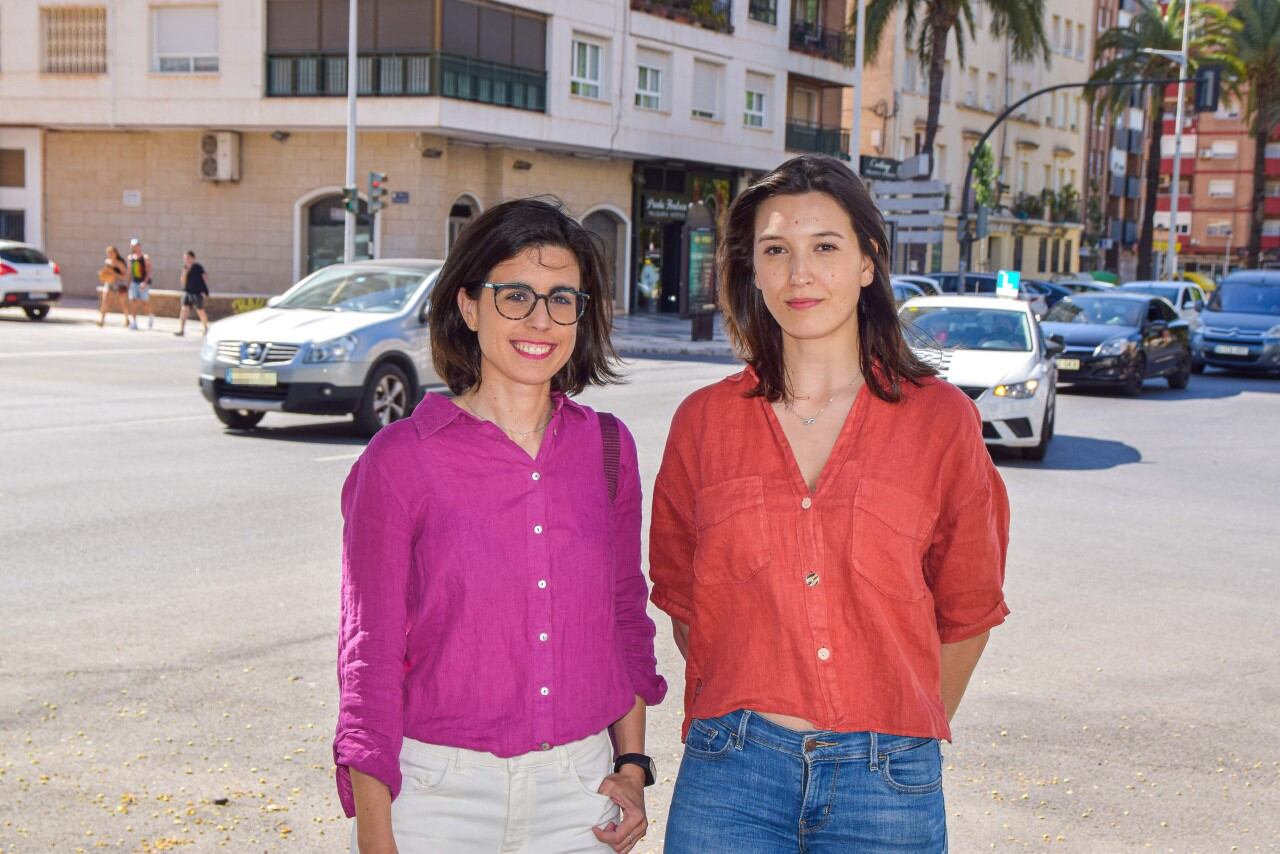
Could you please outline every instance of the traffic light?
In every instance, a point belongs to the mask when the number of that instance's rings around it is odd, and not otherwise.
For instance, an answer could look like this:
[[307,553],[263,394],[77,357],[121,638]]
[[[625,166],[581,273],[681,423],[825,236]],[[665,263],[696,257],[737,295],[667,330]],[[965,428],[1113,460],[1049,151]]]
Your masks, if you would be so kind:
[[1213,112],[1218,111],[1221,92],[1221,86],[1222,70],[1220,66],[1212,65],[1206,65],[1197,70],[1196,75],[1194,108],[1196,113]]
[[385,199],[387,195],[387,175],[379,172],[370,172],[368,178],[368,205],[370,214],[375,213],[388,205]]
[[344,187],[342,191],[342,205],[345,210],[357,214],[359,213],[359,200],[356,187]]

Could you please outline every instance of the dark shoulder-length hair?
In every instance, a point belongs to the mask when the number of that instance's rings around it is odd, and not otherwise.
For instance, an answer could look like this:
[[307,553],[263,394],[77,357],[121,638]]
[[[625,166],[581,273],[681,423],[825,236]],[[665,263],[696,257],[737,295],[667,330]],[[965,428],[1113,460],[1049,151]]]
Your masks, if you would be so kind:
[[823,155],[801,155],[786,162],[751,185],[736,198],[728,210],[726,236],[718,249],[719,301],[731,339],[742,358],[753,368],[760,382],[747,395],[764,397],[769,401],[790,400],[791,392],[784,363],[782,332],[755,284],[754,253],[756,215],[761,204],[771,197],[818,192],[832,197],[848,213],[862,253],[871,257],[875,280],[861,290],[857,306],[860,369],[871,392],[885,401],[896,402],[902,398],[902,382],[916,383],[935,372],[912,353],[904,338],[891,287],[886,232],[881,214],[860,179],[842,161]]
[[615,366],[618,358],[611,341],[612,305],[599,238],[567,214],[559,201],[552,198],[524,198],[504,202],[489,209],[467,226],[455,240],[430,297],[429,329],[434,367],[453,393],[461,394],[480,382],[481,353],[476,333],[468,329],[457,303],[457,291],[464,290],[471,299],[479,299],[492,269],[528,248],[559,247],[573,254],[580,272],[580,289],[588,295],[586,310],[578,323],[576,346],[566,365],[552,378],[552,391],[575,395],[589,385],[621,382]]

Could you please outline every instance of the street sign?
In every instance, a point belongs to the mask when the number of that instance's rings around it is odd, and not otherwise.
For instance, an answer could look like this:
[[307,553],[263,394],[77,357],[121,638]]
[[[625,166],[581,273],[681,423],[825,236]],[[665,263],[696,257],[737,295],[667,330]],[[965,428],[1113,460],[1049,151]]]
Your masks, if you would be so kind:
[[943,209],[945,200],[942,196],[908,196],[906,197],[877,197],[877,205],[884,214],[906,211],[930,211]]
[[901,229],[921,228],[941,228],[944,223],[944,214],[939,213],[885,214],[884,219],[888,222],[893,222]]
[[860,174],[862,178],[869,180],[899,180],[902,163],[898,160],[887,158],[863,155],[860,159]]
[[899,178],[904,179],[926,177],[931,173],[931,167],[929,155],[920,153],[902,161],[899,171]]
[[392,204],[409,204],[410,200],[410,193],[407,191],[397,191],[392,194]]
[[900,245],[936,244],[942,242],[942,230],[916,231],[904,231],[897,232],[897,243]]
[[[870,182],[872,195],[886,222],[894,225],[897,231],[896,242],[903,245],[935,244],[942,242],[946,186],[943,181],[917,180],[878,180]],[[910,161],[913,168],[919,165],[918,157]]]
[[998,297],[1017,298],[1020,290],[1020,272],[1015,270],[1000,270],[997,274],[997,281],[996,294]]

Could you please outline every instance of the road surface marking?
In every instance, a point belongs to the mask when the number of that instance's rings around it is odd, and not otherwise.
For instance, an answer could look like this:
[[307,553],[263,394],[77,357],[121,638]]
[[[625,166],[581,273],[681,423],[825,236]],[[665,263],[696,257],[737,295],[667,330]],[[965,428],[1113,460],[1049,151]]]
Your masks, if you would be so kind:
[[112,348],[76,350],[48,351],[13,352],[0,352],[0,359],[17,359],[28,358],[37,359],[53,357],[129,354],[166,353],[189,351],[194,352],[196,348],[150,347],[146,348]]
[[58,425],[42,427],[27,427],[6,429],[0,430],[0,435],[27,435],[52,432],[71,432],[83,430],[95,431],[110,428],[152,424],[171,423],[198,420],[209,420],[210,416],[206,414],[196,415],[90,423],[82,423],[66,425]]

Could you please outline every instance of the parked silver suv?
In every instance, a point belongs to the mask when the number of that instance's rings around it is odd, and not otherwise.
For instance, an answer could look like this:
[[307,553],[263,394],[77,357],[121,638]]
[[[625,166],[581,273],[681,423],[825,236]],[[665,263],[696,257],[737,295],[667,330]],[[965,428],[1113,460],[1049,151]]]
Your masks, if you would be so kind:
[[432,367],[427,324],[427,299],[443,261],[436,260],[406,259],[363,261],[326,267],[303,279],[264,308],[212,323],[202,350],[199,383],[216,416],[230,428],[253,429],[269,411],[326,415],[352,414],[359,429],[368,435],[411,412],[425,386],[441,382]]

